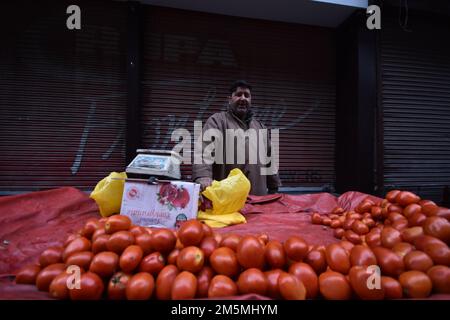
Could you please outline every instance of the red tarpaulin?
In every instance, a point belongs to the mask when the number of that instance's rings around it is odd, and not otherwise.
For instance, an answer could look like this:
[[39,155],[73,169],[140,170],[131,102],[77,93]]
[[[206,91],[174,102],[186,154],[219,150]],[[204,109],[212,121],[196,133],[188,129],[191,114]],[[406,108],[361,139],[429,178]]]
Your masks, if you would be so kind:
[[[37,261],[41,252],[48,247],[62,245],[68,234],[82,227],[86,220],[93,217],[100,218],[96,203],[84,193],[74,188],[62,188],[58,189],[0,198],[0,299],[48,299],[48,293],[38,291],[33,285],[16,285],[12,274],[25,265]],[[299,235],[311,244],[327,244],[339,241],[333,235],[333,230],[324,226],[311,224],[310,217],[312,212],[329,213],[335,206],[340,206],[347,210],[353,209],[368,195],[357,192],[347,192],[338,198],[326,193],[303,195],[290,195],[282,194],[263,196],[251,196],[242,211],[246,217],[247,223],[214,230],[221,233],[256,234],[266,233],[272,239],[283,241],[293,235]],[[256,295],[244,295],[236,298],[242,299],[265,298]],[[450,295],[433,295],[432,299],[450,299]],[[379,198],[368,196],[374,200],[380,200]]]

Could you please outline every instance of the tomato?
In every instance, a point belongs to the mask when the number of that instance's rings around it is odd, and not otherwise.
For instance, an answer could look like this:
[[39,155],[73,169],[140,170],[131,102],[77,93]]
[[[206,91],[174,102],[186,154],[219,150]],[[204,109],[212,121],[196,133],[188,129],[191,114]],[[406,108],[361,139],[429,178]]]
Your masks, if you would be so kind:
[[212,228],[205,223],[202,222],[203,231],[204,237],[213,237],[213,232]]
[[374,219],[380,219],[382,216],[382,208],[377,206],[375,206],[371,208],[371,217]]
[[43,291],[48,291],[49,289],[50,284],[54,278],[65,271],[65,264],[61,263],[56,263],[58,264],[53,264],[48,266],[44,268],[37,274],[36,279],[36,286],[38,290]]
[[355,245],[357,244],[361,244],[362,243],[362,239],[361,238],[358,234],[351,230],[346,230],[344,233],[344,238],[348,241]]
[[125,292],[127,300],[147,300],[151,298],[155,287],[155,283],[154,278],[151,274],[144,272],[140,272],[133,275],[129,280],[126,286]]
[[205,262],[209,261],[209,258],[213,251],[218,248],[218,245],[214,237],[210,236],[206,236],[208,237],[204,237],[202,241],[199,246],[199,248],[203,251],[205,258]]
[[114,215],[110,217],[109,217],[106,221],[104,229],[107,234],[112,234],[119,231],[126,231],[130,229],[131,225],[131,221],[129,217],[122,215]]
[[146,255],[150,254],[152,251],[151,242],[152,244],[152,238],[150,234],[146,232],[145,233],[135,236],[135,244],[139,246],[140,246],[143,251],[143,254]]
[[239,264],[246,269],[251,268],[257,268],[261,269],[264,267],[265,259],[265,249],[263,245],[256,237],[248,235],[243,237],[240,241],[238,245],[236,250],[236,254]]
[[231,235],[224,236],[221,243],[220,244],[221,247],[227,247],[231,249],[236,252],[238,244],[242,238],[240,235],[233,234],[229,234]]
[[320,214],[318,213],[313,213],[311,216],[311,222],[314,224],[322,224],[322,218]]
[[398,220],[393,223],[392,222],[392,227],[397,230],[401,231],[405,229],[409,226],[409,221],[405,218],[403,218]]
[[418,203],[421,200],[420,197],[413,193],[408,191],[401,191],[396,197],[395,199],[396,203],[397,203],[402,206],[405,207],[409,205],[414,203]]
[[[354,244],[346,240],[343,240],[338,243],[342,248],[346,250],[349,255],[351,251],[351,250],[354,246]],[[325,254],[325,249],[324,252]]]
[[352,248],[352,249],[350,253],[350,261],[352,266],[365,266],[376,265],[377,261],[375,256],[371,249],[365,246],[361,245],[357,245]]
[[76,238],[66,246],[63,252],[62,257],[63,261],[67,261],[65,260],[71,255],[76,252],[86,251],[90,251],[91,247],[91,241],[87,239],[84,237],[80,237]]
[[171,298],[172,285],[175,279],[179,272],[179,271],[175,265],[167,265],[160,271],[157,277],[156,281],[156,285],[155,290],[157,300],[170,300]]
[[332,211],[333,215],[334,214],[340,215],[344,213],[346,211],[341,207],[335,207]]
[[332,271],[327,271],[319,275],[319,290],[321,294],[325,299],[330,300],[347,300],[351,298],[352,291],[349,283],[345,276],[340,273]]
[[166,254],[172,251],[175,247],[177,240],[177,239],[171,230],[167,229],[159,229],[154,231],[151,235],[151,246],[154,250],[159,252],[163,254]]
[[414,246],[409,243],[403,242],[396,244],[392,249],[392,251],[398,255],[403,259],[408,253],[414,250]]
[[210,285],[211,281],[215,274],[214,270],[212,268],[208,266],[204,266],[199,272],[197,275],[197,290],[196,297],[201,298],[209,297],[208,296],[208,292]]
[[231,249],[227,247],[221,247],[215,250],[214,250],[210,257],[210,263],[215,272],[219,274],[225,275],[229,277],[233,277],[239,273],[240,268],[238,260],[235,252]]
[[396,220],[394,219],[399,219],[403,211],[403,209],[401,206],[392,204],[387,208],[388,216],[388,220],[389,218],[390,222],[394,222]]
[[426,245],[423,251],[428,255],[429,255],[434,262],[436,264],[440,264],[448,266],[450,266],[450,251],[449,247],[445,244],[435,243],[431,243],[427,245]]
[[381,233],[373,232],[371,231],[366,235],[365,239],[368,246],[371,247],[381,246]]
[[317,274],[319,274],[325,271],[327,267],[326,256],[324,251],[318,250],[313,250],[308,253],[306,259],[305,257],[305,262],[309,264],[314,270]]
[[331,244],[326,247],[326,260],[329,267],[333,270],[339,272],[343,274],[347,274],[350,268],[350,260],[348,252],[339,245],[337,244]]
[[197,247],[193,246],[189,246],[182,249],[179,254],[177,260],[177,266],[180,271],[188,271],[192,273],[196,273],[200,271],[204,264],[204,255],[202,250]]
[[340,228],[342,225],[341,221],[337,219],[335,219],[331,221],[330,227],[334,229]]
[[179,253],[180,253],[180,249],[175,249],[171,251],[167,257],[167,264],[170,264],[177,265],[177,261]]
[[439,207],[437,212],[436,215],[436,216],[444,218],[448,221],[450,221],[450,209],[441,207]]
[[285,266],[286,262],[286,257],[285,252],[283,246],[280,242],[275,240],[270,240],[267,244],[265,248],[265,258],[269,265],[274,269],[278,268],[282,268]]
[[141,226],[131,226],[129,230],[129,232],[131,232],[135,238],[139,236],[140,235],[144,234],[148,234],[145,228]]
[[418,226],[414,227],[413,227],[402,230],[401,234],[402,238],[405,242],[412,243],[414,243],[415,239],[424,234],[423,229],[422,227]]
[[189,220],[183,223],[178,231],[178,236],[181,242],[185,246],[196,246],[200,244],[204,236],[203,226],[202,223],[195,219]]
[[113,300],[122,300],[126,299],[126,288],[128,283],[132,276],[123,272],[116,272],[111,278],[108,284],[107,292],[108,296],[108,299]]
[[63,245],[64,248],[71,242],[75,239],[81,237],[81,235],[79,234],[70,234],[66,239]]
[[388,226],[381,231],[381,243],[383,247],[387,248],[391,248],[402,241],[401,233],[397,230],[392,227]]
[[69,298],[69,289],[67,283],[68,278],[72,275],[65,272],[62,272],[54,278],[50,284],[49,289],[49,295],[53,298],[57,299],[64,300]]
[[139,267],[139,271],[142,272],[146,272],[152,274],[153,276],[157,276],[159,272],[163,269],[166,264],[166,262],[163,256],[160,252],[153,252],[142,259],[140,264]]
[[221,245],[222,247],[221,243],[223,239],[224,238],[222,234],[218,233],[213,233],[213,237],[214,237],[220,248]]
[[322,224],[326,226],[330,226],[331,224],[331,219],[328,217],[323,217],[322,222]]
[[406,218],[410,218],[413,214],[419,213],[422,213],[422,208],[419,204],[413,203],[409,205],[403,210],[403,214]]
[[102,296],[104,289],[104,285],[102,279],[96,274],[91,272],[87,272],[80,275],[80,287],[78,288],[69,289],[69,293],[71,300],[99,300]]
[[267,280],[267,296],[268,296],[274,299],[282,299],[281,295],[279,291],[278,283],[278,279],[281,273],[285,272],[284,271],[280,269],[275,269],[264,272],[264,274]]
[[237,295],[238,289],[236,284],[233,280],[226,276],[222,275],[217,275],[212,278],[208,291],[208,295],[206,295],[210,298],[215,298],[228,297]]
[[197,290],[197,280],[195,276],[191,273],[187,271],[183,271],[176,276],[172,284],[171,292],[171,296],[172,300],[178,300],[191,299],[195,298]]
[[375,203],[369,199],[365,199],[356,207],[355,211],[359,213],[363,213],[368,212],[370,211],[372,206],[376,204]]
[[411,227],[418,226],[422,226],[425,221],[427,217],[422,213],[414,213],[408,220],[408,226]]
[[71,255],[67,258],[66,263],[67,266],[74,265],[78,266],[84,270],[89,270],[90,265],[94,255],[91,251],[83,251],[81,252],[77,252]]
[[423,226],[424,233],[426,234],[437,238],[448,244],[450,244],[450,222],[446,220],[447,219],[441,217],[433,216],[434,217],[429,217],[424,221]]
[[249,268],[240,274],[237,283],[238,288],[240,294],[244,294],[253,293],[262,295],[266,295],[268,285],[264,273],[260,269],[254,268]]
[[143,257],[143,251],[141,247],[137,245],[129,245],[123,252],[120,257],[119,261],[119,265],[122,270],[126,273],[130,273],[137,268],[141,261]]
[[375,222],[372,218],[363,218],[361,222],[366,225],[369,229],[374,227],[376,223]]
[[308,264],[301,262],[296,262],[289,267],[289,274],[293,275],[303,284],[306,289],[306,298],[310,299],[314,299],[318,294],[319,288],[318,277],[315,271]]
[[304,239],[298,236],[291,236],[291,237],[287,239],[284,243],[284,249],[288,258],[291,260],[296,261],[301,261],[305,258],[308,253],[308,245]]
[[104,234],[102,235],[100,235],[96,238],[95,239],[92,244],[92,252],[95,254],[108,250],[106,245],[110,237],[110,235]]
[[449,294],[450,292],[450,268],[446,266],[441,265],[437,265],[430,268],[427,272],[427,274],[431,280],[433,285],[433,291],[438,293],[442,293]]
[[405,255],[404,260],[406,270],[414,270],[426,272],[427,270],[433,266],[433,262],[431,258],[425,253],[421,251],[412,251]]
[[424,273],[420,271],[409,271],[402,273],[399,277],[399,281],[401,285],[406,296],[412,298],[425,298],[429,296],[431,292],[432,288],[432,283],[429,277]]
[[398,190],[392,190],[387,193],[385,198],[390,202],[395,204],[396,200],[397,195],[402,191]]
[[134,237],[132,233],[128,231],[119,231],[111,235],[106,244],[108,251],[111,251],[116,253],[120,255],[128,246],[133,245],[135,241]]
[[360,235],[367,234],[369,231],[369,229],[367,225],[366,225],[362,222],[356,219],[352,225],[352,229],[356,234]]
[[358,297],[364,300],[383,300],[385,295],[383,287],[381,285],[381,279],[378,288],[377,286],[377,282],[372,279],[375,275],[369,272],[366,267],[360,266],[353,266],[349,272],[349,281],[352,288]]
[[267,234],[263,233],[261,234],[257,237],[260,242],[262,242],[263,246],[265,246],[269,241],[269,236]]
[[91,239],[95,231],[101,228],[102,225],[97,219],[93,218],[94,219],[89,219],[85,224],[81,231],[80,235],[87,238],[87,239]]
[[353,224],[356,220],[352,218],[346,218],[346,220],[344,221],[342,226],[344,230],[351,230]]
[[106,252],[101,252],[95,255],[92,260],[89,271],[95,273],[103,278],[107,278],[112,276],[116,271],[118,267],[119,263],[119,257],[115,252],[104,251]]
[[399,281],[391,277],[383,276],[381,276],[381,287],[383,288],[385,295],[385,299],[401,299],[403,295],[402,287]]
[[52,247],[48,248],[42,252],[39,258],[39,263],[41,267],[42,268],[43,268],[51,264],[59,263],[63,262],[62,257],[64,249],[63,247]]
[[334,236],[339,239],[340,239],[344,236],[345,232],[346,231],[342,228],[338,228],[334,230]]
[[35,284],[36,282],[36,278],[40,271],[41,271],[41,267],[39,265],[33,264],[32,265],[28,265],[22,268],[17,272],[15,280],[17,284]]
[[404,271],[404,264],[403,259],[392,251],[383,247],[376,247],[371,249],[376,257],[378,264],[379,265],[383,275],[387,275],[389,276],[396,277]]
[[414,245],[418,250],[425,251],[425,249],[428,245],[432,244],[436,244],[445,246],[445,243],[438,239],[434,237],[427,235],[423,235],[417,237],[414,242]]
[[305,287],[301,281],[295,276],[285,272],[282,272],[278,278],[278,286],[280,294],[284,300],[305,300],[306,296],[306,291]]
[[96,230],[93,234],[91,238],[91,242],[94,243],[99,236],[107,234],[106,233],[104,227],[102,228],[100,228]]

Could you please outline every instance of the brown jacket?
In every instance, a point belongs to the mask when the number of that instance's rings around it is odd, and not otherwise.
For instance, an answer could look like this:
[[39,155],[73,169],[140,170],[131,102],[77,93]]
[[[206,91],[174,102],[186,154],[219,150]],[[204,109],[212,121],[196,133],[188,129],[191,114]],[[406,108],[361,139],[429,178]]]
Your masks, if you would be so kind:
[[[216,129],[221,132],[225,141],[223,143],[223,160],[222,164],[216,163],[213,158],[207,157],[213,164],[193,164],[193,180],[204,177],[208,177],[215,180],[221,180],[226,178],[231,170],[238,167],[247,177],[251,183],[251,187],[250,194],[257,195],[264,195],[268,193],[268,189],[277,189],[281,184],[278,174],[272,175],[261,175],[260,168],[270,166],[270,164],[266,165],[262,165],[258,156],[255,164],[249,164],[250,151],[254,155],[258,153],[259,139],[257,145],[250,148],[248,139],[245,139],[245,162],[238,163],[237,144],[235,142],[234,153],[234,159],[230,159],[230,155],[226,155],[225,149],[227,144],[226,129],[241,129],[245,131],[250,128],[255,129],[257,133],[259,129],[266,129],[266,127],[259,121],[251,117],[246,121],[243,121],[237,117],[229,110],[228,111],[213,114],[206,122],[203,126],[203,133],[209,129]],[[270,145],[270,136],[264,146],[269,149],[265,153],[270,156],[271,152]],[[202,151],[213,142],[210,141],[203,141],[201,149]],[[220,147],[220,143],[218,144],[215,140],[214,144],[216,148]],[[232,139],[228,139],[228,143],[232,143]]]

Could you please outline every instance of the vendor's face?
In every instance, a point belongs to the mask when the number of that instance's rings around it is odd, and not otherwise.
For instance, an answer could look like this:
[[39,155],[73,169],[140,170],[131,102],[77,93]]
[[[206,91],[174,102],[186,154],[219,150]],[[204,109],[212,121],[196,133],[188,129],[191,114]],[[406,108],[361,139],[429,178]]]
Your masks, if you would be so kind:
[[232,110],[235,114],[241,118],[244,118],[248,111],[250,110],[251,106],[251,94],[249,89],[247,88],[238,87],[232,94],[230,98],[229,99],[230,106]]

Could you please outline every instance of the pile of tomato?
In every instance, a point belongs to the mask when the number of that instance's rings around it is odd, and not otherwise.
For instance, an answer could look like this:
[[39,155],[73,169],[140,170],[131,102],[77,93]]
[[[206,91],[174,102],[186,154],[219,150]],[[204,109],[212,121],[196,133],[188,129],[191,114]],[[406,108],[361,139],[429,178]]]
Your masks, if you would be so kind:
[[[186,221],[178,231],[134,226],[128,217],[119,215],[106,218],[88,220],[82,229],[68,237],[63,246],[47,248],[40,256],[38,263],[24,267],[16,275],[16,283],[36,285],[39,290],[48,292],[52,298],[77,300],[96,299],[157,299],[161,300],[205,298],[218,298],[253,293],[277,299],[299,300],[320,298],[331,299],[392,299],[405,297],[424,298],[433,292],[450,294],[450,227],[448,212],[429,201],[421,201],[419,197],[407,191],[391,191],[381,203],[375,203],[369,199],[363,200],[353,212],[336,207],[330,215],[312,214],[312,223],[332,227],[340,241],[329,245],[310,245],[300,236],[293,236],[282,242],[270,240],[266,234],[254,235],[220,234],[196,220]],[[381,270],[377,281],[375,274],[374,265]],[[73,269],[78,269],[79,279],[74,276]]]

